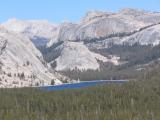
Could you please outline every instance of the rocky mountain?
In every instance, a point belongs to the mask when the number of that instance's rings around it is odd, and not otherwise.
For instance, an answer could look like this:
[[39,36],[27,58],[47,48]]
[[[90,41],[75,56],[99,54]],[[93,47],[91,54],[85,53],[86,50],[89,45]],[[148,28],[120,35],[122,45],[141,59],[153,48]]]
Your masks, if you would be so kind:
[[142,61],[149,62],[159,57],[158,53],[160,37],[160,13],[134,9],[127,8],[114,13],[113,12],[97,11],[90,11],[86,14],[84,18],[77,23],[73,23],[65,22],[61,24],[57,25],[52,24],[46,21],[31,21],[33,20],[25,21],[12,19],[1,25],[8,30],[17,34],[21,34],[26,37],[32,40],[42,53],[45,61],[49,64],[46,64],[53,70],[59,71],[78,70],[82,71],[93,70],[102,70],[102,68],[110,66],[112,70],[112,67],[108,63],[118,67],[123,66],[137,65],[145,62]]
[[2,24],[3,27],[11,31],[22,34],[25,36],[29,37],[37,47],[42,46],[46,44],[49,40],[55,36],[55,33],[57,30],[58,29],[56,24],[49,23],[48,21],[44,20],[23,20],[13,19],[9,19],[8,21]]
[[49,48],[55,40],[64,41],[68,40],[69,41],[76,41],[93,42],[97,40],[95,39],[99,39],[100,41],[106,39],[124,36],[128,36],[131,34],[133,34],[153,25],[156,25],[160,23],[160,13],[156,13],[139,10],[133,9],[124,9],[116,13],[98,12],[96,11],[88,12],[81,22],[77,24],[71,23],[63,23],[60,27],[58,31],[59,31],[59,34],[57,34],[56,39],[54,37],[48,44]]
[[63,80],[67,79],[63,76],[55,72],[53,72],[49,71],[48,67],[44,60],[43,59],[42,54],[37,49],[28,37],[24,37],[24,35],[18,34],[12,31],[9,31],[0,26],[0,75],[0,87],[16,87],[33,86],[46,85],[50,85],[52,80],[54,80],[55,84],[61,84]]
[[[79,69],[99,69],[99,63],[97,57],[91,57],[91,52],[94,55],[96,50],[109,48],[112,45],[116,44],[121,45],[127,44],[132,45],[138,43],[141,45],[147,45],[151,44],[154,45],[158,45],[160,40],[160,35],[159,31],[160,25],[160,13],[134,9],[123,9],[116,13],[100,11],[92,11],[88,12],[84,18],[78,23],[62,23],[58,28],[54,37],[49,41],[47,45],[47,49],[44,55],[47,61],[54,64],[54,68],[57,70],[74,69],[78,68]],[[110,58],[111,63],[115,64],[115,57],[116,59],[116,65],[123,63],[123,61],[120,62],[117,58],[121,55],[111,55],[109,54],[104,56],[100,52],[96,54],[106,59]],[[60,50],[56,56],[55,54],[56,50]],[[91,58],[91,60],[87,59]],[[84,61],[89,60],[86,62]]]
[[59,51],[61,51],[61,53],[55,60],[51,62],[51,64],[55,63],[56,64],[55,68],[57,71],[68,70],[72,70],[76,69],[83,70],[92,69],[94,70],[99,69],[99,65],[98,61],[114,63],[112,64],[117,65],[119,64],[118,60],[119,58],[115,56],[110,56],[110,58],[108,58],[90,51],[83,43],[84,42],[66,42],[59,46],[58,47]]

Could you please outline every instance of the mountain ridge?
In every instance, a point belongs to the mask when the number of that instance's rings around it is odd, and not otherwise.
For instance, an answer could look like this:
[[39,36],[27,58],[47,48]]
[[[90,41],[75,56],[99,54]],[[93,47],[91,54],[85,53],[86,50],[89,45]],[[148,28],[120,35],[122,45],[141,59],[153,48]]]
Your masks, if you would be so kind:
[[3,28],[0,27],[0,53],[1,51],[0,60],[0,87],[8,87],[6,88],[15,87],[21,87],[45,85],[50,85],[52,80],[54,80],[55,84],[62,84],[63,80],[69,80],[68,78],[61,75],[55,72],[50,72],[48,67],[44,60],[42,55],[40,52],[35,46],[28,38],[23,36],[23,35],[8,31]]
[[[93,57],[95,54],[99,56],[99,58],[103,58],[108,59],[109,63],[111,62],[114,66],[126,62],[124,61],[119,61],[120,56],[112,54],[112,55],[108,54],[106,50],[107,55],[103,56],[104,54],[94,52],[100,49],[107,49],[111,46],[115,44],[121,45],[128,44],[133,45],[137,43],[140,45],[148,45],[153,44],[153,46],[159,45],[160,37],[159,29],[160,27],[160,13],[134,9],[126,8],[128,9],[123,9],[117,12],[94,11],[90,11],[77,23],[65,22],[61,24],[53,26],[49,23],[46,24],[47,27],[51,25],[51,29],[49,29],[49,37],[43,36],[46,38],[43,38],[41,34],[40,35],[36,33],[35,34],[37,40],[40,41],[44,39],[47,38],[47,42],[41,47],[38,47],[41,51],[50,68],[59,71],[63,71],[67,69],[73,70],[78,68],[82,70],[84,69],[86,70],[91,69],[95,70],[100,68],[99,60],[95,57]],[[11,23],[11,27],[14,22],[8,22],[1,25],[7,29],[9,27],[7,24]],[[31,38],[29,37],[31,36],[22,32],[22,34],[28,37],[33,41],[34,37]],[[40,26],[40,31],[46,32],[45,29],[42,30]],[[88,66],[86,68],[87,64],[84,64],[87,59]],[[32,34],[34,33],[30,28],[29,30]],[[107,60],[105,61],[100,61],[106,64]],[[20,21],[25,24],[26,21]],[[17,31],[13,29],[14,33]],[[90,57],[93,60],[89,60]],[[115,63],[115,57],[116,59],[116,64]],[[39,28],[34,28],[37,30]],[[83,46],[83,49],[80,48]],[[57,69],[62,68],[64,69]]]
[[[60,25],[57,36],[49,41],[47,45],[48,49],[52,48],[52,45],[53,46],[59,42],[63,41],[74,42],[83,42],[85,46],[87,46],[91,52],[95,52],[91,50],[93,49],[100,49],[107,48],[112,44],[118,44],[122,45],[125,44],[123,43],[132,45],[133,44],[138,43],[141,45],[145,45],[143,44],[150,45],[148,44],[158,45],[160,40],[158,36],[160,35],[158,31],[156,30],[159,28],[160,20],[160,13],[151,12],[142,10],[130,9],[123,9],[118,12],[114,13],[103,12],[97,11],[92,11],[86,14],[86,16],[78,23],[67,23]],[[78,56],[73,59],[78,59]],[[139,37],[142,36],[144,37]]]

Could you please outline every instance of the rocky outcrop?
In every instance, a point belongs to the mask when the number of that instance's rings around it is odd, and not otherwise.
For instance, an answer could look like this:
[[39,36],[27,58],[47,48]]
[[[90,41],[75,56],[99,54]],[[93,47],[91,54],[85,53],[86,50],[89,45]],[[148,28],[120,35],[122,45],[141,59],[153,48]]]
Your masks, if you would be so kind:
[[58,48],[61,52],[60,55],[53,61],[49,64],[51,64],[55,63],[56,64],[55,68],[57,71],[70,70],[78,69],[81,70],[86,70],[90,69],[95,70],[99,69],[99,65],[98,61],[107,62],[109,62],[115,65],[117,65],[120,63],[118,62],[119,58],[118,57],[112,56],[108,57],[108,58],[103,56],[90,51],[82,42],[65,42]]
[[66,78],[55,72],[50,72],[48,68],[46,63],[45,63],[41,54],[30,40],[22,35],[12,32],[10,32],[1,27],[0,28],[0,76],[0,87],[15,87],[34,86],[45,85],[49,85],[51,84],[51,80],[55,80],[55,84],[59,84],[63,82]]

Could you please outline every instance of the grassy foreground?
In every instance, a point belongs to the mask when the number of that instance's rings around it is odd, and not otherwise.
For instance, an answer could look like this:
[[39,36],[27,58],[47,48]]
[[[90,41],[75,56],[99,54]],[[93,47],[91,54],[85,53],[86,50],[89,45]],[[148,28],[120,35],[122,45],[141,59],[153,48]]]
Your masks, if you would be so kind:
[[160,120],[160,81],[155,79],[154,80],[135,82],[128,83],[123,85],[115,85],[101,86],[97,87],[78,90],[74,90],[51,92],[46,92],[38,90],[30,89],[0,89],[0,120]]

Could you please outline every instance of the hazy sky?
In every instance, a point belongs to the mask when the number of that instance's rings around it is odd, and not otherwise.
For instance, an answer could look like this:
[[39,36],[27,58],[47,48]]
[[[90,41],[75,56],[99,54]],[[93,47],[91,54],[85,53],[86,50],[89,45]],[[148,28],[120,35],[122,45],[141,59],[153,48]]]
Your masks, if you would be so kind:
[[160,0],[0,0],[0,22],[3,22],[10,18],[27,19],[46,19],[52,22],[58,23],[63,21],[66,20],[73,21],[77,21],[84,16],[87,11],[92,10],[98,10],[113,11],[117,11],[122,8],[135,8],[153,11],[160,11]]

